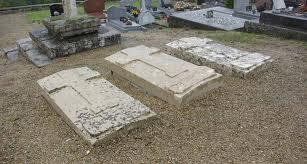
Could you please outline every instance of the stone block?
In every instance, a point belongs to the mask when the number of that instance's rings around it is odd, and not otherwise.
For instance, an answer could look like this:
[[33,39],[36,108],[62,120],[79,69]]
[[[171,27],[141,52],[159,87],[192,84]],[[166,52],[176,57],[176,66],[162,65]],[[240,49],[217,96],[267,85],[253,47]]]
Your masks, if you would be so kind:
[[193,64],[161,52],[157,48],[141,45],[139,46],[133,47],[122,50],[104,59],[104,65],[112,71],[122,77],[130,81],[147,92],[164,100],[178,107],[180,107],[195,99],[201,98],[206,92],[218,87],[221,85],[221,75],[217,73],[211,68],[204,66],[198,66]]
[[29,38],[25,38],[27,39],[22,39],[17,41],[17,44],[19,53],[23,55],[29,61],[36,66],[40,68],[41,67],[45,66],[51,63],[51,61],[45,54],[41,52],[41,50],[34,45],[33,44],[31,39]]
[[233,75],[238,76],[242,78],[262,70],[266,69],[267,67],[272,61],[271,57],[262,54],[256,53],[251,53],[220,44],[216,43],[211,40],[206,38],[202,39],[194,37],[189,38],[184,38],[171,42],[167,44],[169,50],[171,54],[179,58],[197,65],[204,66],[204,65],[215,69],[217,72],[228,75]]
[[119,32],[111,27],[105,26],[100,26],[99,33],[90,34],[79,36],[77,36],[69,38],[62,40],[57,39],[55,36],[50,34],[47,29],[37,30],[30,33],[30,36],[35,44],[36,45],[50,58],[52,59],[56,57],[61,57],[91,49],[107,46],[120,43],[121,35]]
[[43,23],[50,33],[51,33],[56,36],[60,39],[63,39],[74,36],[79,35],[98,32],[99,28],[99,27],[101,23],[99,19],[91,16],[82,16],[70,18],[64,18],[63,16],[59,16],[57,17],[50,17],[43,19]]
[[74,130],[78,134],[86,141],[91,144],[94,145],[104,142],[113,137],[133,128],[149,118],[153,118],[156,114],[147,107],[101,77],[101,74],[86,67],[64,70],[56,73],[39,80],[38,83],[41,88],[44,97],[51,105]]

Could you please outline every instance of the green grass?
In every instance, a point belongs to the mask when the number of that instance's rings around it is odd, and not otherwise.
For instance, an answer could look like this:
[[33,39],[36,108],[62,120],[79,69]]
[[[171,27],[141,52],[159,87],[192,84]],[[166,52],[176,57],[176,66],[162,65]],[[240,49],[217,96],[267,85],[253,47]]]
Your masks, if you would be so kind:
[[[45,18],[50,16],[50,11],[48,10],[40,10],[38,11],[32,11],[26,12],[26,17],[28,21],[33,22],[39,22]],[[78,14],[80,15],[84,15],[84,11],[83,7],[78,7]]]
[[254,44],[262,40],[263,40],[263,35],[259,35],[251,33],[238,32],[234,31],[209,31],[208,33],[207,31],[207,36],[210,38],[221,41],[222,42],[229,43],[233,43],[237,42],[242,43]]
[[[40,23],[43,19],[50,16],[50,11],[48,10],[40,10],[38,11],[30,11],[26,12],[26,17],[29,22],[36,22]],[[107,1],[105,6],[107,10],[110,6],[119,6],[119,1]],[[84,6],[78,6],[78,14],[80,15],[84,15],[85,13],[83,7]]]
[[[135,2],[134,1],[133,6],[140,8],[141,4],[141,0],[139,0]],[[158,5],[158,0],[152,0],[152,7],[157,7]]]

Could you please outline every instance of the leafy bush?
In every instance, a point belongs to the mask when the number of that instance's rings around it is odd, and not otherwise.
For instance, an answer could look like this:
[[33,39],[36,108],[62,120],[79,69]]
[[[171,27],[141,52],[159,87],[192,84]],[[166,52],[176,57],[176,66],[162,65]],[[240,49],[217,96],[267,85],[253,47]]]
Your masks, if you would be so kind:
[[234,0],[225,0],[224,3],[226,8],[228,8],[233,9],[234,7]]

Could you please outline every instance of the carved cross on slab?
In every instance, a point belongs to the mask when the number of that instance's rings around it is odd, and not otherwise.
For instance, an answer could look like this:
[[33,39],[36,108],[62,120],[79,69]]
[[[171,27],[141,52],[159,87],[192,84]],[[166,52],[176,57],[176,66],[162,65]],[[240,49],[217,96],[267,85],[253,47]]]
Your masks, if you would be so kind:
[[63,3],[65,17],[70,18],[77,16],[77,13],[76,0],[64,0],[62,1]]

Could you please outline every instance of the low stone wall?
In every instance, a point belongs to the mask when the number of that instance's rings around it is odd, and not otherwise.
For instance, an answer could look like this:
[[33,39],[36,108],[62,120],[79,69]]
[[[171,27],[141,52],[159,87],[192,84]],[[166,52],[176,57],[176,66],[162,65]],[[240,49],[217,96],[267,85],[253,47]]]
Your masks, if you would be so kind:
[[249,22],[245,22],[244,31],[246,32],[255,33],[259,33],[268,35],[276,37],[280,37],[288,39],[292,39],[301,40],[307,41],[307,32],[302,31],[293,29],[286,28],[260,23]]

